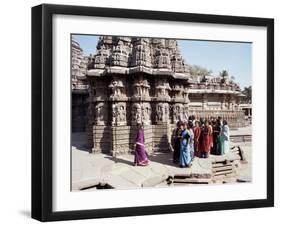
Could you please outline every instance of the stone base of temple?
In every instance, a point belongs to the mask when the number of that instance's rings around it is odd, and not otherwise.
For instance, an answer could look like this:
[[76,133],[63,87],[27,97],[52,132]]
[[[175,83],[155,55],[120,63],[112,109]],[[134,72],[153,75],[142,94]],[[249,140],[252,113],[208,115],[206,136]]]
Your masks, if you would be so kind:
[[227,121],[230,128],[231,129],[236,129],[240,127],[244,127],[248,124],[247,123],[245,119],[245,115],[243,111],[241,110],[197,110],[189,110],[189,114],[192,115],[196,116],[197,119],[203,118],[203,119],[207,118],[210,119],[211,117],[216,118],[220,116],[221,117]]
[[92,131],[90,126],[90,128],[89,129],[89,137],[88,135],[89,146],[90,146],[93,153],[105,152],[109,153],[112,148],[112,130],[111,126],[97,125],[92,127]]
[[[130,153],[134,152],[137,127],[134,125],[92,125],[87,128],[89,148],[93,153],[109,153],[113,156]],[[158,151],[166,152],[171,150],[171,138],[173,131],[176,127],[176,123],[172,124],[172,123],[159,122],[154,125],[144,125],[145,143],[146,150],[149,154]],[[190,115],[195,115],[197,119],[201,118],[208,118],[212,117],[216,118],[220,116],[227,121],[231,130],[234,130],[240,127],[244,127],[245,125],[244,115],[243,111],[212,111],[194,110],[190,112]]]
[[[137,127],[135,126],[112,126],[98,125],[94,125],[91,131],[88,132],[88,139],[90,148],[93,153],[110,153],[114,156],[122,154],[130,153],[134,152]],[[160,124],[156,125],[144,125],[145,140],[145,144],[146,150],[149,154],[155,151],[170,151],[170,144],[171,130],[173,127],[169,124]]]
[[153,125],[153,151],[170,151],[171,144],[171,130],[172,128],[170,124],[168,124],[164,123],[164,124]]

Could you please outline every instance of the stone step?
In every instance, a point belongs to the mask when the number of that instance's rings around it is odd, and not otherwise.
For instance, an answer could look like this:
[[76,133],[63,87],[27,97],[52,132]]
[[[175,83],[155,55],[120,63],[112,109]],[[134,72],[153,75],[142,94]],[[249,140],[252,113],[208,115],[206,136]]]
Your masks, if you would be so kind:
[[212,166],[214,168],[228,166],[232,166],[232,163],[226,163],[228,164],[222,163],[213,163]]
[[217,172],[214,173],[214,176],[218,176],[223,175],[232,174],[233,172],[232,168],[231,170],[228,170]]
[[180,183],[195,184],[207,184],[211,183],[211,180],[210,179],[200,178],[186,178],[182,179],[176,178],[177,179],[173,179],[173,183]]
[[215,168],[214,167],[212,171],[215,173],[224,171],[233,170],[233,166],[232,165],[230,166],[224,166]]
[[216,183],[219,182],[223,182],[224,180],[235,179],[236,175],[237,174],[231,173],[233,174],[221,175],[213,176],[212,179],[212,181]]

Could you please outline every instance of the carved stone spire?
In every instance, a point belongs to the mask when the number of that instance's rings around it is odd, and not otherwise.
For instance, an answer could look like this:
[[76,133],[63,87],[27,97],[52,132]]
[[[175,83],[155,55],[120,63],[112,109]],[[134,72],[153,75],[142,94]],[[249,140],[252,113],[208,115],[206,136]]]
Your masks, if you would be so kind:
[[[113,36],[101,36],[97,45],[97,51],[93,58],[92,62],[88,66],[89,69],[105,69],[108,67],[134,68],[141,66],[151,70],[145,71],[152,74],[155,69],[158,72],[162,70],[166,72],[175,73],[188,73],[188,69],[185,63],[178,47],[177,41],[172,39],[150,38],[136,38]],[[123,69],[123,73],[135,73],[134,70],[127,72]]]

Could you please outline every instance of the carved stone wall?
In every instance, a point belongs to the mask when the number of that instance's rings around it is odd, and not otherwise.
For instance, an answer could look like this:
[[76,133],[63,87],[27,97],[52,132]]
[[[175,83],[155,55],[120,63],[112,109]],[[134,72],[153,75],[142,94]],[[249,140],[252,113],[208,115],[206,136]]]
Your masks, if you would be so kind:
[[71,73],[72,89],[72,132],[81,132],[85,131],[87,126],[88,120],[87,113],[88,115],[88,95],[89,97],[88,88],[88,83],[86,75],[87,69],[88,58],[84,56],[79,44],[73,40],[72,41],[71,49],[72,61]]

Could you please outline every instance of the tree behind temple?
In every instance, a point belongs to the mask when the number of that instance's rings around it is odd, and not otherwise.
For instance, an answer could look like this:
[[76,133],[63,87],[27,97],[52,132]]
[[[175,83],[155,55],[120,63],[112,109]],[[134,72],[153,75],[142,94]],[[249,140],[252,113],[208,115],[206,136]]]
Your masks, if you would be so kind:
[[248,103],[251,103],[252,99],[252,88],[250,85],[249,87],[245,87],[243,91],[242,90],[242,94],[246,95],[241,99],[244,101]]
[[190,68],[190,73],[192,77],[202,76],[200,77],[210,76],[212,72],[212,71],[207,69],[207,68],[202,67],[198,65],[191,65]]

